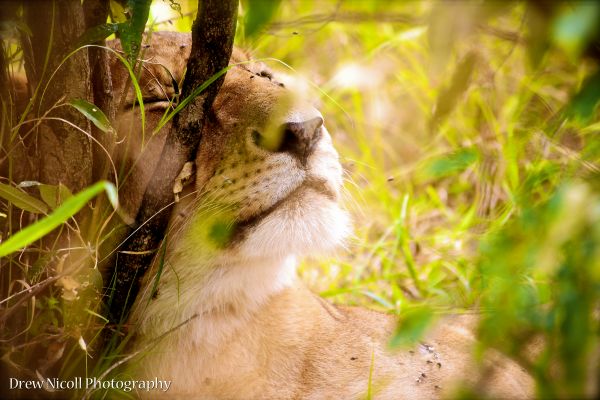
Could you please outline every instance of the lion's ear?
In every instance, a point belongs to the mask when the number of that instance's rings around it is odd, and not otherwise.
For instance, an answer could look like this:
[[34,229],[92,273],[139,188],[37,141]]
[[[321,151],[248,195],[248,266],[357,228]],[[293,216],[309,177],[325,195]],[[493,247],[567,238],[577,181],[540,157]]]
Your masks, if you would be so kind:
[[[191,47],[191,35],[172,32],[154,32],[152,36],[144,35],[143,49],[140,53],[140,67],[139,84],[144,101],[149,103],[154,102],[171,100],[175,95],[179,94],[179,85],[183,78]],[[123,90],[128,89],[125,106],[129,106],[134,104],[136,94],[133,85],[131,85],[128,71],[117,57],[111,57],[111,71],[114,91],[118,94],[115,98],[119,99]],[[107,41],[108,46],[120,52],[122,48],[119,40]]]

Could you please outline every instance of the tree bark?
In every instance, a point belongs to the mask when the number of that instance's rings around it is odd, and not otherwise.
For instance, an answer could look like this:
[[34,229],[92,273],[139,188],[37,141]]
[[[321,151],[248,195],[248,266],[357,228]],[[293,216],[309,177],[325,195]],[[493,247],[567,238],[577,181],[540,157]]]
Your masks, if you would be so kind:
[[[93,102],[100,110],[102,110],[112,124],[114,123],[116,114],[114,100],[112,78],[110,73],[108,52],[106,50],[97,48],[89,48],[89,58],[91,70]],[[85,0],[83,4],[86,26],[87,29],[106,23],[109,12],[109,1],[103,0]],[[93,146],[93,181],[106,179],[109,165],[106,153],[98,146]],[[108,134],[102,131],[96,127],[92,125],[92,133],[94,138],[111,154],[115,144],[114,135]],[[101,46],[106,46],[105,41],[94,43]]]
[[[71,51],[74,41],[84,33],[85,29],[83,10],[80,0],[26,1],[24,7],[26,21],[32,32],[31,45],[31,57],[27,72],[29,84],[41,84],[33,111],[40,117],[44,115],[64,98],[64,100],[79,98],[91,101],[90,70],[87,51],[79,51],[67,59],[64,64],[60,65],[65,56]],[[92,175],[92,140],[76,128],[61,121],[50,120],[42,124],[38,137],[39,180],[48,184],[64,184],[74,192],[80,191],[91,183]],[[51,111],[47,116],[66,120],[89,133],[91,124],[83,115],[71,107],[62,106]],[[56,74],[48,81],[55,70]],[[46,84],[49,88],[43,93]]]
[[[211,85],[176,116],[156,170],[144,195],[141,207],[136,218],[136,228],[140,229],[123,245],[127,253],[119,253],[117,267],[113,274],[113,291],[109,307],[111,322],[120,323],[126,318],[139,290],[140,280],[148,268],[163,239],[170,217],[173,200],[172,188],[175,180],[185,163],[194,159],[200,141],[204,120],[223,81],[223,77]],[[236,24],[238,4],[238,0],[206,0],[200,2],[197,16],[192,27],[192,48],[182,89],[182,98],[186,98],[197,87],[228,65],[232,50]]]
[[[28,98],[28,88],[25,80],[20,77],[15,77],[10,71],[10,61],[6,58],[13,44],[10,37],[1,37],[0,42],[0,101],[2,108],[0,118],[2,125],[0,129],[0,176],[8,178],[11,182],[19,182],[23,180],[38,180],[37,169],[37,161],[35,167],[32,159],[27,155],[31,142],[27,137],[23,138],[19,133],[27,129],[22,128],[13,131],[14,126],[24,109]],[[9,24],[20,20],[19,13],[22,4],[16,0],[2,2],[0,9],[0,22]],[[23,47],[23,55],[27,58],[28,53]],[[13,40],[19,40],[20,35],[16,34]],[[21,36],[27,35],[20,31]]]

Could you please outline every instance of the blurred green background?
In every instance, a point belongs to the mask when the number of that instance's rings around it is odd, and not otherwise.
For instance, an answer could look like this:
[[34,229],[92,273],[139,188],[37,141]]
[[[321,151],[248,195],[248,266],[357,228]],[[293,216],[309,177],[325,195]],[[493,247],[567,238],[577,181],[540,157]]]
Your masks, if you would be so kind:
[[[346,206],[353,212],[356,235],[344,252],[327,261],[305,263],[300,273],[313,289],[336,302],[364,305],[401,315],[395,344],[413,343],[440,314],[474,312],[482,315],[479,333],[483,349],[489,345],[512,355],[535,376],[541,398],[592,396],[598,385],[598,316],[600,293],[600,147],[597,102],[600,97],[599,50],[600,2],[474,2],[283,1],[261,33],[246,38],[240,29],[237,44],[252,49],[256,57],[273,57],[293,67],[293,71],[273,61],[269,65],[291,76],[317,99],[346,169]],[[242,19],[252,13],[255,2],[243,2]]]

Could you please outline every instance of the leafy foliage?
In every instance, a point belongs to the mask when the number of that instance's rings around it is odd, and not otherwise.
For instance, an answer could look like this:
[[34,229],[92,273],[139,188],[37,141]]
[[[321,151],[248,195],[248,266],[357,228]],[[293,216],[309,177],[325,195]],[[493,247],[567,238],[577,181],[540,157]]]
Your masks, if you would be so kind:
[[53,213],[31,225],[27,226],[11,236],[0,244],[0,257],[5,256],[34,242],[62,224],[75,214],[93,198],[101,192],[105,190],[113,206],[118,208],[118,195],[113,185],[108,182],[98,182],[78,194],[68,198]]
[[597,144],[598,120],[597,57],[593,50],[598,42],[598,18],[591,22],[595,3],[526,2],[489,2],[373,4],[311,7],[305,3],[283,8],[271,32],[257,45],[261,51],[283,59],[327,90],[322,111],[344,161],[358,235],[348,254],[302,270],[305,279],[333,300],[371,306],[398,313],[400,320],[393,345],[413,344],[441,314],[478,310],[482,317],[479,332],[481,351],[491,346],[516,358],[536,378],[539,396],[573,398],[589,396],[595,380],[594,363],[598,353],[599,243],[596,225],[600,149]]
[[247,1],[246,4],[247,12],[244,19],[244,32],[247,38],[253,37],[257,35],[264,26],[268,24],[276,12],[282,0],[264,1],[254,1]]
[[[562,186],[541,204],[523,203],[521,215],[508,223],[499,231],[482,240],[479,267],[482,273],[481,285],[483,306],[488,310],[480,328],[483,343],[503,350],[529,367],[538,380],[541,398],[587,398],[586,386],[593,378],[593,367],[598,351],[598,322],[594,314],[598,304],[600,269],[600,196],[583,182],[573,182]],[[540,355],[529,360],[525,346],[541,341],[544,345]]]

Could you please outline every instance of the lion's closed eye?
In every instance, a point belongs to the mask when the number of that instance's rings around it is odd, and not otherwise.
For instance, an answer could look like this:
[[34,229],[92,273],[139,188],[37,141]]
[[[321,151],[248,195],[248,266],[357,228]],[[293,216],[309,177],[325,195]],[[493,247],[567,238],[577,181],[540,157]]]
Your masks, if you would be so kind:
[[273,76],[273,74],[270,70],[264,69],[265,70],[261,70],[258,74],[259,76],[267,78],[270,80],[272,80]]

